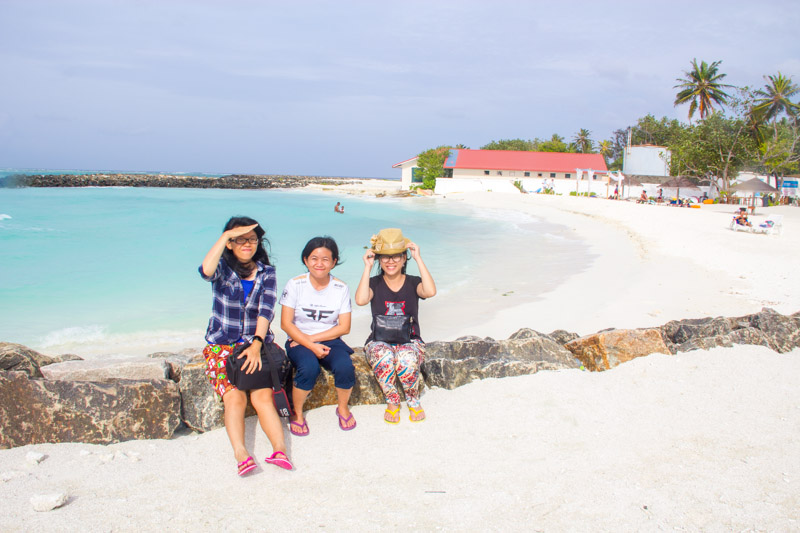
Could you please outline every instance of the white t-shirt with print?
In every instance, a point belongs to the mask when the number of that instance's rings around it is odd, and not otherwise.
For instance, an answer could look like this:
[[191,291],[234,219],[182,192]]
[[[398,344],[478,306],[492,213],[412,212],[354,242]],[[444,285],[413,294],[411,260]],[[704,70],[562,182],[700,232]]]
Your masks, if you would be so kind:
[[339,315],[343,313],[350,313],[352,309],[348,285],[332,276],[327,286],[319,291],[315,290],[309,279],[309,273],[288,280],[281,297],[279,303],[295,310],[294,317],[294,323],[304,334],[311,335],[325,331],[337,325],[339,321]]

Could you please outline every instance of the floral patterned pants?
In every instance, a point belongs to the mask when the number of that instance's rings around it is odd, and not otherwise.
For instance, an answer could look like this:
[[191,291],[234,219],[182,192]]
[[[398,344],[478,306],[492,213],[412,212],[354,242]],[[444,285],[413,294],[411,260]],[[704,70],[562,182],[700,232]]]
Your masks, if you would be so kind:
[[425,350],[423,341],[413,340],[409,343],[396,345],[375,341],[368,343],[364,350],[368,362],[372,368],[376,378],[389,404],[400,405],[401,399],[395,383],[398,377],[402,387],[409,407],[418,408],[420,404],[419,395],[419,388],[420,368],[423,362]]

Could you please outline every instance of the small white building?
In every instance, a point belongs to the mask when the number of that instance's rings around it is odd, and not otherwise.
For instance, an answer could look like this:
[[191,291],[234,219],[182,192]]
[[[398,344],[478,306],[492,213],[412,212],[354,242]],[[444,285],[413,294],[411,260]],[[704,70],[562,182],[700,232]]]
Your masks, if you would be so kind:
[[623,167],[622,172],[626,175],[634,175],[657,176],[665,177],[670,175],[669,171],[671,154],[668,148],[663,146],[649,145],[639,145],[637,146],[626,146],[623,156]]

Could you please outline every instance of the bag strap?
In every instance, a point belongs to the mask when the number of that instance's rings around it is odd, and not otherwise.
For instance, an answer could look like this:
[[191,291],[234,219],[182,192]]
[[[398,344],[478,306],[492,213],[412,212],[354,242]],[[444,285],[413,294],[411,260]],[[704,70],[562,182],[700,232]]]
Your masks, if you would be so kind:
[[282,384],[279,378],[276,366],[273,361],[270,353],[272,350],[267,348],[265,343],[262,347],[262,354],[267,361],[272,380],[272,387],[274,392],[280,392],[282,389]]

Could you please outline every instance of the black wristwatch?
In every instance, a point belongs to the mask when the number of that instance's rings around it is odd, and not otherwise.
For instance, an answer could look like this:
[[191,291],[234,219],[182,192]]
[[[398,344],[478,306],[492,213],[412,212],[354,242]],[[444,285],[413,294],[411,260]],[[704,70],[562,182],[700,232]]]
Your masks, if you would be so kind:
[[261,343],[263,347],[264,344],[264,340],[261,336],[257,335],[254,335],[253,338],[254,342],[255,340],[259,340]]

